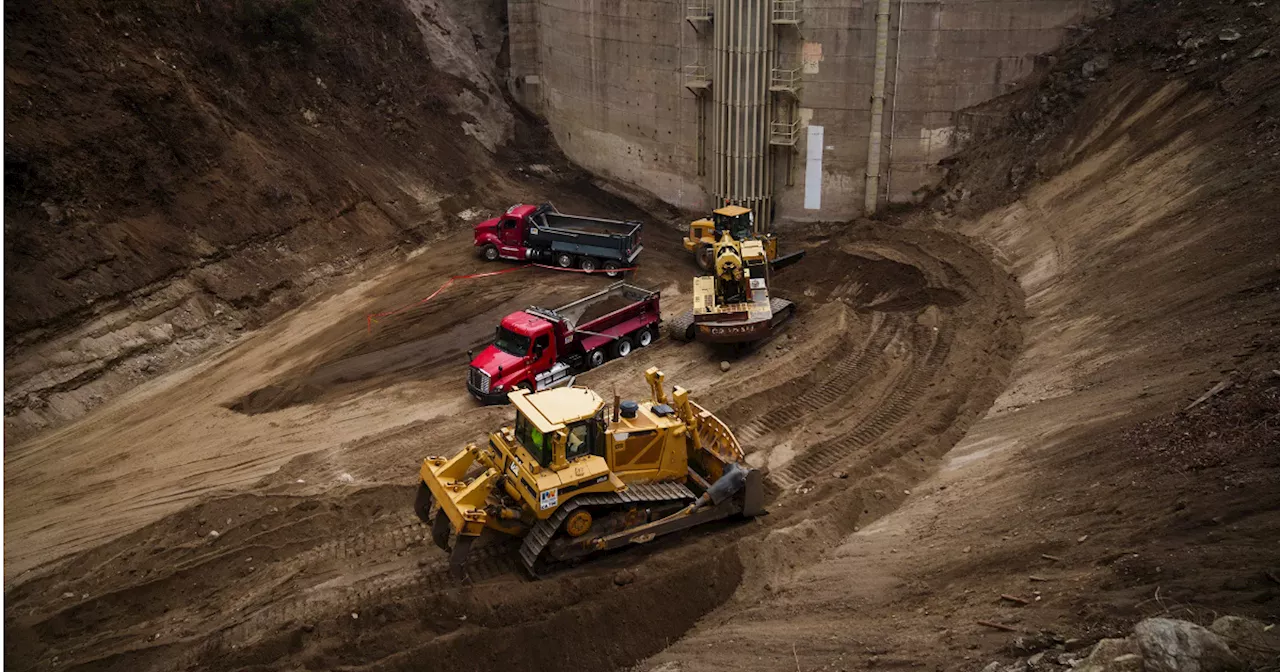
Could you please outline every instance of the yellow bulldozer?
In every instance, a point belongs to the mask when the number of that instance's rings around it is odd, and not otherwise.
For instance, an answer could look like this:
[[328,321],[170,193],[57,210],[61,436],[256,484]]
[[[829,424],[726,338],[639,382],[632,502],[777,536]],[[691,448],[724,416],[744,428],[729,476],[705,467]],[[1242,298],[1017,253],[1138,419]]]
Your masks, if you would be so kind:
[[759,232],[752,210],[736,205],[727,205],[714,211],[712,218],[693,221],[683,246],[694,254],[699,267],[710,274],[694,278],[692,310],[669,322],[668,328],[674,339],[686,341],[699,340],[748,346],[769,336],[772,331],[794,315],[795,307],[791,301],[770,296],[769,288],[772,272],[802,259],[804,250],[778,257],[776,236]]
[[519,557],[534,578],[558,564],[576,561],[594,553],[650,541],[656,537],[729,516],[754,517],[764,512],[762,474],[746,463],[739,442],[718,418],[689,399],[688,390],[675,385],[668,400],[658,368],[645,371],[650,400],[638,403],[614,398],[611,407],[596,392],[578,386],[533,393],[520,389],[507,395],[516,412],[514,423],[490,434],[486,444],[471,443],[453,457],[433,456],[423,461],[415,510],[420,519],[431,524],[433,542],[450,553],[450,569],[456,576],[465,576],[465,558],[478,537],[495,534],[521,538]]

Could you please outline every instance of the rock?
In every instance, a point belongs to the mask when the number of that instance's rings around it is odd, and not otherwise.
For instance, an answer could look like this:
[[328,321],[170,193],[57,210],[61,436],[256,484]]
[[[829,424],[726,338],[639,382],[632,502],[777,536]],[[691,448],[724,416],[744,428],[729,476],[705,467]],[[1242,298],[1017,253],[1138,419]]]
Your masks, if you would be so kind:
[[984,672],[998,672],[1001,668],[1002,664],[998,661],[993,661],[981,670]]
[[350,474],[344,472],[338,476],[338,481],[345,483],[351,483],[355,481],[354,477]]
[[1112,672],[1115,668],[1111,666],[1117,658],[1137,652],[1135,644],[1130,639],[1103,639],[1096,644],[1086,659],[1076,669],[1082,672]]
[[1194,623],[1166,618],[1152,618],[1135,625],[1133,637],[1144,660],[1146,672],[1221,672],[1240,668],[1240,661],[1220,636]]
[[1086,534],[1081,536],[1077,539],[1077,543],[1082,543],[1086,541],[1088,539],[1089,535]]
[[[1255,59],[1270,56],[1273,52],[1269,49],[1259,47],[1249,54],[1249,59]],[[1280,372],[1276,371],[1272,371],[1273,376],[1280,377]]]
[[1225,640],[1228,645],[1242,660],[1249,668],[1262,668],[1268,657],[1280,652],[1280,630],[1271,628],[1256,620],[1234,616],[1222,616],[1215,620],[1208,629]]
[[1218,37],[1219,41],[1228,42],[1228,43],[1238,41],[1242,36],[1240,32],[1233,28],[1225,28],[1219,32]]
[[1144,672],[1144,662],[1142,657],[1137,654],[1125,654],[1112,660],[1109,669],[1112,672]]
[[306,623],[301,626],[301,629],[305,632],[310,633],[315,630],[315,625],[310,623]]
[[210,530],[208,533],[208,537],[212,539],[212,538],[216,538],[220,535],[219,534],[216,530]]
[[1055,659],[1058,665],[1069,667],[1074,667],[1080,660],[1078,656],[1072,653],[1063,653],[1058,655]]
[[613,578],[613,582],[618,586],[625,586],[635,581],[636,575],[634,571],[630,569],[623,569],[616,573]]
[[1089,79],[1103,73],[1111,66],[1111,59],[1109,55],[1105,54],[1101,54],[1085,62],[1082,67],[1082,74]]
[[726,361],[720,361],[720,370],[723,372],[727,372],[730,370],[731,366],[730,362]]
[[1041,652],[1034,655],[1027,659],[1027,664],[1032,667],[1038,666],[1043,660],[1045,656],[1045,652]]
[[842,470],[835,470],[832,475],[834,478],[841,479],[848,479],[848,473]]

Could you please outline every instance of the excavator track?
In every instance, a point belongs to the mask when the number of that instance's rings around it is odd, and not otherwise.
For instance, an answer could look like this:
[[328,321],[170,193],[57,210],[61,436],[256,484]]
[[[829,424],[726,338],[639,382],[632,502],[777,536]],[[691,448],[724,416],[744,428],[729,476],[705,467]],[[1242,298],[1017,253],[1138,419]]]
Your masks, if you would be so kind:
[[574,498],[562,506],[550,517],[539,522],[524,538],[519,553],[524,566],[532,576],[537,577],[536,563],[567,517],[575,510],[583,506],[630,504],[653,502],[693,501],[697,497],[683,483],[672,482],[668,483],[632,484],[623,492],[582,495]]
[[794,316],[795,310],[795,304],[785,299],[771,297],[770,302],[770,308],[772,315],[770,327],[771,331],[775,330]]
[[686,342],[694,340],[694,319],[692,309],[684,313],[668,322],[668,329],[671,337],[679,341]]

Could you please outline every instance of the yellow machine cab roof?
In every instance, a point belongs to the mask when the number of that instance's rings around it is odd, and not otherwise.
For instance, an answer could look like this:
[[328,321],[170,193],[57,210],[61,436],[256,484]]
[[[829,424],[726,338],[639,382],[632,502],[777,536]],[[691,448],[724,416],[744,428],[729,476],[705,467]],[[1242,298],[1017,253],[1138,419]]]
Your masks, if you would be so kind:
[[731,217],[736,217],[750,212],[751,209],[736,205],[728,205],[714,211],[715,214]]
[[561,429],[568,424],[592,417],[603,405],[603,399],[593,391],[580,387],[554,389],[531,394],[519,392],[511,394],[509,398],[518,411],[530,420],[543,434]]

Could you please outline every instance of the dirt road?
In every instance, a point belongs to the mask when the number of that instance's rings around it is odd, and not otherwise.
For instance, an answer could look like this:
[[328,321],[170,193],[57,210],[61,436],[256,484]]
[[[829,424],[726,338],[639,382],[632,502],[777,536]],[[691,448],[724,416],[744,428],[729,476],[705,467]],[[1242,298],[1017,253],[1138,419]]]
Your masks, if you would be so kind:
[[[9,532],[29,541],[8,551],[5,570],[22,585],[10,593],[10,615],[31,637],[30,664],[155,666],[180,654],[196,663],[269,650],[303,626],[393,606],[411,596],[413,613],[430,613],[457,595],[442,570],[443,553],[419,543],[425,534],[408,507],[419,459],[432,452],[450,452],[506,419],[508,410],[478,407],[461,389],[465,352],[482,344],[502,314],[529,304],[555,305],[607,280],[536,269],[458,283],[421,307],[367,326],[366,314],[427,296],[450,275],[482,268],[465,236],[444,240],[233,344],[187,371],[154,381],[76,424],[23,445],[8,456]],[[655,364],[739,429],[752,459],[772,467],[771,488],[783,511],[831,496],[796,487],[841,468],[857,476],[893,465],[928,435],[956,432],[977,418],[999,390],[1018,342],[1016,289],[956,235],[870,225],[855,231],[798,230],[788,241],[811,249],[807,260],[778,277],[779,292],[798,301],[801,316],[783,334],[722,372],[719,355],[701,344],[660,343],[578,378],[594,388],[638,393],[644,368]],[[662,289],[665,315],[684,311],[693,270],[671,229],[646,233],[647,255],[633,282]],[[706,539],[658,546],[653,568],[699,556],[759,530],[730,526]],[[535,592],[510,571],[509,548],[494,548],[474,574],[511,594]],[[621,557],[601,566],[570,571],[536,589],[576,592],[612,576],[610,566],[635,562]],[[726,577],[721,590],[682,610],[687,623],[729,595],[737,577]],[[475,624],[482,598],[465,598],[446,629]],[[328,643],[300,650],[301,657],[330,656]],[[384,655],[371,650],[357,655],[367,662]],[[600,604],[597,608],[617,608],[607,593]],[[647,639],[636,651],[656,652]]]

